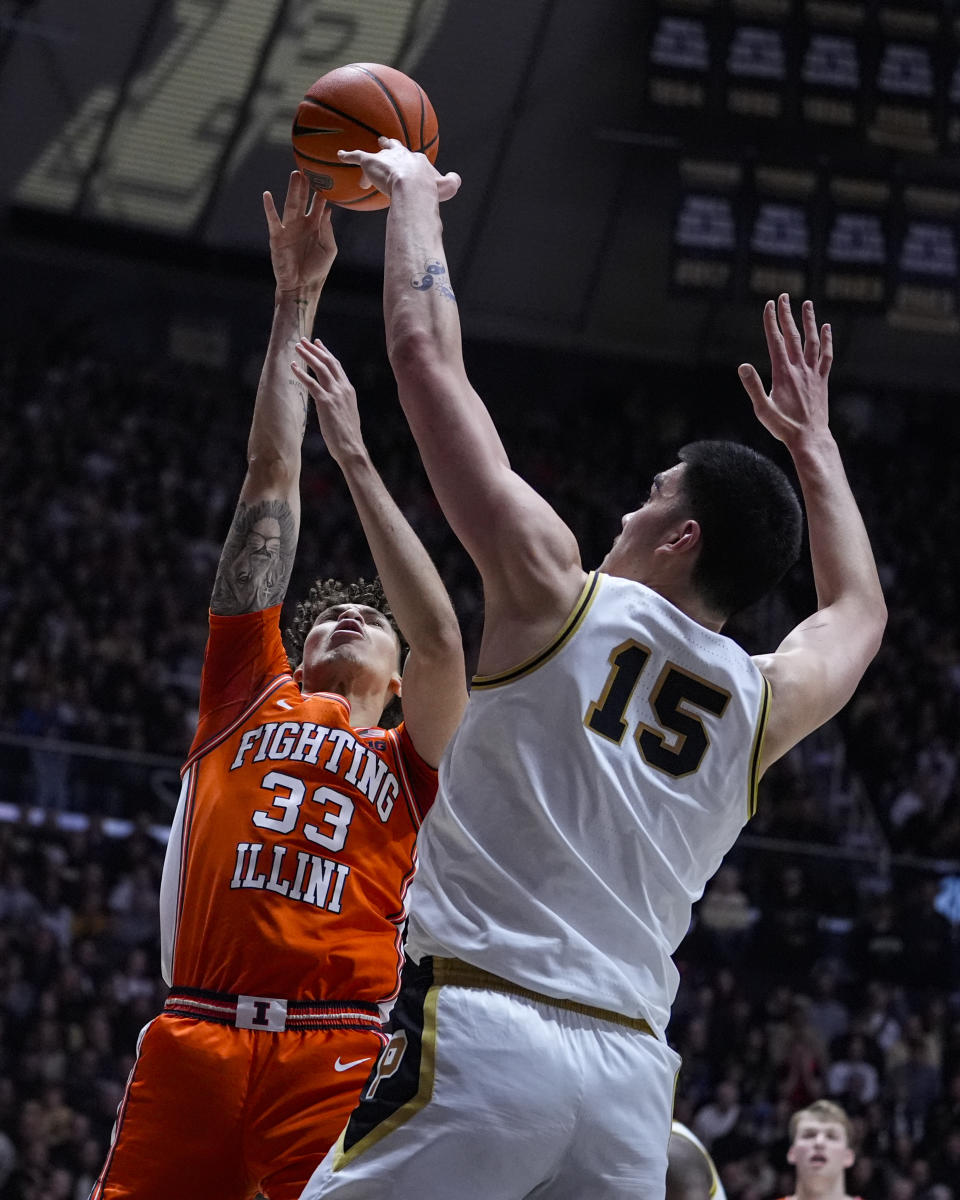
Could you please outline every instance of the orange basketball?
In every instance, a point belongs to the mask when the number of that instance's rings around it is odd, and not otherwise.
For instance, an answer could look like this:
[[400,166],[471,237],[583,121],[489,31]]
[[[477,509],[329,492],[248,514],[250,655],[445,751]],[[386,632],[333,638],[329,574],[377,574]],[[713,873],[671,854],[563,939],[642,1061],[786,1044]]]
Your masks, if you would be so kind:
[[339,162],[337,150],[379,151],[378,137],[396,138],[412,150],[424,153],[434,163],[438,149],[438,124],[433,108],[424,91],[414,80],[393,67],[372,63],[354,63],[332,70],[318,79],[308,90],[295,115],[292,136],[295,162],[314,187],[333,203],[353,209],[366,210],[387,207],[390,198],[373,188],[360,187],[360,166]]

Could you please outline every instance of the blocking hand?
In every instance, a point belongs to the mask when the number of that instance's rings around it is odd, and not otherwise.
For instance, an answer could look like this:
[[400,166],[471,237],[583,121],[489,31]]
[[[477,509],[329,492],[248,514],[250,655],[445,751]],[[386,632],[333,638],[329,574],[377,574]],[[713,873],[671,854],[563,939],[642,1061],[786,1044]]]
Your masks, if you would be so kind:
[[330,207],[319,193],[312,194],[309,182],[300,171],[293,171],[291,176],[281,218],[278,214],[272,195],[269,191],[263,193],[263,201],[269,234],[271,258],[278,292],[319,293],[337,253],[337,248],[332,228]]
[[755,368],[749,364],[741,364],[738,372],[759,420],[772,435],[789,447],[800,437],[826,430],[828,423],[828,378],[833,359],[832,332],[827,323],[818,331],[813,303],[805,300],[802,307],[803,337],[794,322],[788,295],[782,294],[776,304],[772,300],[767,302],[763,315],[764,330],[771,363],[772,389],[767,393]]
[[396,181],[402,178],[420,177],[433,180],[436,185],[438,200],[444,201],[456,194],[461,184],[460,176],[453,172],[442,175],[423,153],[411,151],[396,139],[382,137],[378,139],[382,150],[374,154],[362,151],[337,151],[341,161],[361,166],[363,186],[372,186],[389,196]]

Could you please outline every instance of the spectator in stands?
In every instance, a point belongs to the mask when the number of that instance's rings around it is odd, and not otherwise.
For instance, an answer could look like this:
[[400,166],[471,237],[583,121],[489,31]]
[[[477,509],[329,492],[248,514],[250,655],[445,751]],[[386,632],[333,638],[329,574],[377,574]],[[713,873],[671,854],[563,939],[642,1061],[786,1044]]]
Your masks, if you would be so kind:
[[761,905],[762,914],[757,930],[757,953],[764,956],[774,954],[787,964],[787,981],[796,986],[806,985],[817,956],[819,944],[816,910],[809,892],[805,875],[800,866],[790,865],[783,869],[779,881],[779,888],[770,888]]
[[900,1001],[894,992],[887,984],[876,979],[870,979],[866,985],[866,1004],[856,1016],[857,1027],[885,1054],[900,1037],[902,1025],[899,1015]]
[[941,1086],[940,1070],[932,1060],[929,1049],[922,1035],[916,1034],[907,1038],[907,1055],[904,1061],[893,1067],[888,1074],[888,1088],[890,1099],[897,1110],[901,1113],[908,1127],[918,1139],[923,1136],[928,1112],[940,1094]]
[[31,923],[40,913],[40,902],[27,885],[25,868],[20,864],[11,860],[7,865],[0,883],[0,921],[18,925]]
[[740,960],[748,943],[748,936],[758,916],[741,886],[739,873],[733,865],[725,864],[718,871],[708,886],[698,909],[698,918],[704,941],[712,958],[721,962],[735,963]]
[[863,1108],[878,1097],[880,1089],[878,1071],[867,1057],[867,1042],[864,1036],[857,1034],[848,1039],[845,1047],[834,1060],[827,1073],[826,1083],[828,1094],[849,1107]]
[[884,895],[874,900],[855,930],[852,951],[858,973],[862,976],[892,983],[901,981],[908,958],[906,935],[895,906],[890,896]]
[[960,1124],[950,1129],[941,1145],[932,1147],[932,1174],[935,1181],[951,1188],[956,1197],[960,1197]]
[[729,1080],[724,1080],[718,1084],[713,1099],[701,1107],[695,1115],[692,1124],[692,1130],[709,1150],[714,1141],[731,1132],[739,1119],[741,1111],[739,1091],[737,1084]]
[[808,1020],[806,1003],[795,1000],[792,1011],[790,1037],[785,1058],[780,1066],[779,1092],[794,1108],[803,1107],[812,1102],[822,1093],[827,1065],[827,1054],[822,1040]]
[[873,1159],[861,1153],[857,1157],[852,1167],[847,1173],[847,1184],[852,1194],[859,1197],[863,1200],[886,1200],[885,1190],[882,1178]]
[[909,950],[903,963],[904,973],[900,981],[914,989],[936,989],[943,979],[945,964],[949,965],[954,952],[949,921],[935,907],[940,881],[934,877],[913,881],[903,903],[902,916],[904,926],[908,931]]
[[849,1008],[838,998],[837,991],[838,982],[836,971],[824,966],[814,974],[812,996],[807,1009],[807,1017],[811,1026],[817,1031],[824,1045],[828,1047],[848,1032],[850,1022]]

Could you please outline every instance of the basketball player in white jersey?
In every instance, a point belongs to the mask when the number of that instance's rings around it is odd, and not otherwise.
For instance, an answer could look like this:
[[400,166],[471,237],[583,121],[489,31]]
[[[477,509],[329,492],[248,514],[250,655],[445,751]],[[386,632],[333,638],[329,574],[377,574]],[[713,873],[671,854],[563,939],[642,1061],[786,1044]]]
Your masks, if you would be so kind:
[[384,290],[387,343],[403,406],[437,499],[483,577],[485,616],[478,671],[465,715],[440,764],[440,793],[419,840],[420,871],[411,893],[407,967],[387,1044],[341,1137],[309,1182],[303,1197],[409,1200],[423,1196],[500,1200],[527,1197],[663,1200],[677,1056],[663,1038],[679,977],[670,957],[688,926],[691,908],[753,810],[759,775],[846,703],[880,644],[886,613],[869,541],[827,423],[827,384],[833,342],[806,302],[799,333],[786,296],[765,306],[764,326],[774,374],[770,395],[751,366],[739,370],[758,417],[792,455],[805,502],[818,608],[772,653],[753,659],[720,631],[728,617],[772,588],[798,554],[802,520],[794,492],[779,468],[743,445],[696,442],[654,480],[596,572],[584,570],[573,532],[511,466],[490,416],[464,373],[457,308],[444,257],[439,206],[461,182],[391,140],[377,153],[346,152],[374,185],[390,196]]
[[666,1181],[666,1200],[726,1200],[726,1194],[713,1161],[705,1146],[687,1126],[673,1119],[668,1148],[668,1165]]

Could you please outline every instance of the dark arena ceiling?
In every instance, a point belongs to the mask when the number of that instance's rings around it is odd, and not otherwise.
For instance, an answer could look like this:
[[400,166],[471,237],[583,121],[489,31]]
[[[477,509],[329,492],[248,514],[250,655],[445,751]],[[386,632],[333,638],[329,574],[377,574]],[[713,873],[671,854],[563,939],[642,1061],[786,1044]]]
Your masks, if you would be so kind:
[[[960,103],[957,13],[953,0],[525,0],[81,0],[0,0],[0,186],[5,206],[2,254],[7,307],[41,309],[36,291],[58,285],[57,311],[90,301],[79,272],[109,280],[127,307],[159,264],[262,284],[266,250],[260,193],[282,192],[291,164],[289,137],[293,111],[311,81],[336,66],[356,61],[389,63],[415,76],[430,95],[440,122],[440,168],[460,171],[465,186],[445,212],[446,244],[466,332],[471,338],[670,363],[731,365],[757,353],[761,301],[780,290],[811,295],[834,325],[845,373],[859,382],[950,389],[960,366],[958,271]],[[333,303],[373,316],[378,310],[384,215],[343,212],[336,222],[341,251]]]

